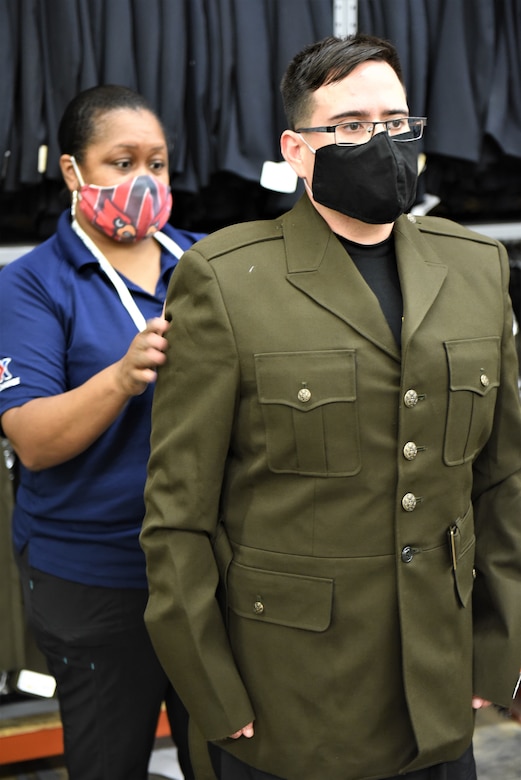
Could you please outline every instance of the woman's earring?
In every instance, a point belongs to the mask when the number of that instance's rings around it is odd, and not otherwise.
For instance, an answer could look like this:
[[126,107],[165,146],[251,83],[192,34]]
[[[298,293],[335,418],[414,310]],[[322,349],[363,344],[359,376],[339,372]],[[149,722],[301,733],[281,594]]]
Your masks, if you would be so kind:
[[78,200],[78,192],[79,191],[75,190],[71,192],[71,215],[73,219],[76,217],[76,208]]

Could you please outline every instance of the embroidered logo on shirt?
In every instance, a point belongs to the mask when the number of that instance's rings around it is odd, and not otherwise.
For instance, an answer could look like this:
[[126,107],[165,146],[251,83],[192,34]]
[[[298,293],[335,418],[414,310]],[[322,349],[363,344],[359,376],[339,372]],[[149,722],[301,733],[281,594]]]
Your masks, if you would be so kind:
[[11,357],[8,357],[0,359],[0,391],[20,384],[20,377],[14,377],[8,367],[11,361]]

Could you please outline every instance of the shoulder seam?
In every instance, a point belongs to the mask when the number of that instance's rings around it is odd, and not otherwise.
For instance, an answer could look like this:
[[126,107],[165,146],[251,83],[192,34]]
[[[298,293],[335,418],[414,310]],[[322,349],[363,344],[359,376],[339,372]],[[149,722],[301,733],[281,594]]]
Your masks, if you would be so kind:
[[472,231],[472,228],[454,223],[445,220],[439,222],[436,226],[422,223],[421,218],[416,221],[417,228],[422,232],[437,235],[442,235],[453,238],[457,238],[468,241],[472,241],[497,247],[499,242],[495,239],[480,233]]
[[[276,222],[270,230],[266,230],[269,221],[259,221],[233,226],[233,233],[230,227],[209,235],[188,249],[195,251],[209,261],[234,252],[235,250],[253,245],[282,239],[283,235],[280,223]],[[264,230],[257,230],[262,225]]]

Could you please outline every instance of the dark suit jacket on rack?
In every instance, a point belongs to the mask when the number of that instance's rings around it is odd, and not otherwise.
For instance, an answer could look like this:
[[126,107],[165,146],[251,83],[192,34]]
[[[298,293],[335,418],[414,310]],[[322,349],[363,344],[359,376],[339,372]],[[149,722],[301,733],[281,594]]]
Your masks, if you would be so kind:
[[[146,618],[157,653],[201,732],[246,763],[289,780],[377,778],[459,757],[472,740],[472,693],[507,706],[511,700],[521,661],[521,426],[506,253],[499,243],[441,219],[400,216],[394,231],[404,310],[401,354],[377,302],[333,233],[304,196],[294,209],[278,220],[239,225],[213,234],[186,252],[177,268],[167,302],[171,349],[157,380],[143,544],[147,557],[151,593]],[[255,718],[254,738],[225,739]]]

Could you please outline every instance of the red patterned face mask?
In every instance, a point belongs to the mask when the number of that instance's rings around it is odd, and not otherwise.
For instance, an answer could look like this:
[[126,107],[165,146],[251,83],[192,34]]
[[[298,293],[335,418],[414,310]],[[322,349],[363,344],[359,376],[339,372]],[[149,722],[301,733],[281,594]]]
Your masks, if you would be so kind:
[[92,225],[114,240],[122,242],[137,242],[161,229],[169,218],[172,206],[172,198],[170,187],[151,175],[141,175],[114,186],[100,186],[84,184],[75,160],[71,157],[72,164],[81,185],[77,202],[77,206]]

